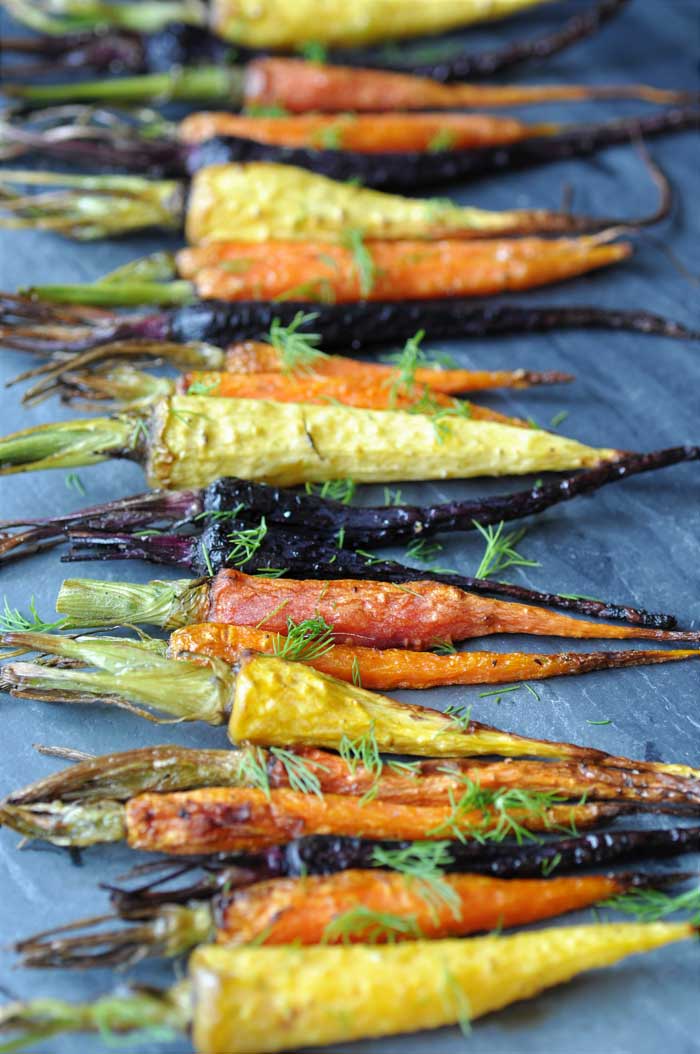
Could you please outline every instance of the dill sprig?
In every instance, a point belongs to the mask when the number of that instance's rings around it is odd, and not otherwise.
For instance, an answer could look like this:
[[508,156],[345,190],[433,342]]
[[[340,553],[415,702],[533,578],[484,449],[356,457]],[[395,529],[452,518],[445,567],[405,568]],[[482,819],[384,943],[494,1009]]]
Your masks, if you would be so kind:
[[362,688],[362,683],[361,672],[358,658],[357,658],[356,654],[353,658],[351,666],[351,674],[352,682],[355,687]]
[[632,889],[625,893],[610,899],[600,902],[600,906],[608,907],[632,916],[642,922],[655,922],[677,912],[690,912],[688,921],[695,926],[700,925],[700,886],[698,886],[675,896],[653,889]]
[[319,348],[322,338],[321,334],[313,332],[299,332],[300,328],[315,321],[318,317],[318,312],[306,313],[299,310],[286,328],[277,318],[273,319],[269,333],[269,341],[279,354],[283,372],[309,372],[318,358],[327,357]]
[[445,716],[449,717],[453,723],[457,726],[460,731],[468,731],[471,720],[472,705],[464,706],[449,704],[443,712]]
[[458,653],[458,650],[451,641],[444,639],[436,639],[431,646],[431,650],[436,654],[441,655],[453,655]]
[[238,779],[247,787],[262,790],[269,800],[270,794],[270,784],[266,752],[259,747],[247,746],[237,752],[239,765],[238,772]]
[[318,494],[321,498],[333,500],[345,504],[349,504],[354,496],[356,489],[356,482],[350,478],[335,480],[328,480],[319,486],[313,484],[308,482],[305,485],[305,490],[307,494]]
[[359,280],[361,296],[366,297],[373,290],[377,275],[374,260],[364,241],[362,230],[354,228],[346,231],[342,242],[352,253]]
[[290,788],[301,793],[312,794],[323,797],[320,781],[313,768],[323,771],[329,771],[327,767],[316,761],[305,759],[290,751],[281,748],[271,747],[270,754],[281,762],[286,772]]
[[454,131],[447,128],[441,129],[432,137],[427,146],[428,153],[438,153],[454,149],[456,141],[456,135]]
[[206,396],[219,387],[216,381],[208,384],[202,380],[193,382],[188,386],[186,394],[189,395],[195,395]]
[[360,766],[374,777],[372,785],[361,799],[362,804],[376,797],[380,780],[384,765],[378,746],[375,731],[375,724],[373,720],[367,733],[355,739],[350,738],[346,733],[342,736],[338,749],[340,755],[345,762],[351,774],[354,775]]
[[394,849],[377,845],[373,850],[371,861],[373,866],[396,871],[418,884],[422,896],[433,907],[437,907],[441,902],[448,905],[455,918],[460,918],[460,901],[457,893],[444,877],[445,870],[452,862],[449,841],[414,842],[410,845]]
[[323,936],[323,944],[340,939],[344,943],[349,943],[353,938],[364,943],[375,944],[380,942],[393,943],[400,937],[420,939],[423,935],[415,916],[411,915],[406,916],[374,911],[362,905],[357,905],[331,921],[325,928]]
[[287,637],[277,634],[273,643],[273,654],[279,658],[289,661],[306,662],[311,662],[321,657],[334,647],[334,634],[333,627],[327,623],[321,615],[296,623],[290,616],[287,620]]
[[455,976],[447,965],[445,967],[445,987],[446,993],[454,1007],[457,1017],[457,1024],[463,1036],[466,1037],[471,1033],[471,1009],[468,998],[466,994]]
[[210,519],[214,521],[218,521],[230,519],[237,519],[239,514],[245,507],[244,503],[239,503],[232,509],[210,510],[205,510],[197,514],[193,518],[193,522],[205,519]]
[[406,550],[406,556],[411,559],[424,563],[429,564],[433,562],[438,554],[444,550],[444,546],[440,543],[435,541],[428,541],[424,539],[414,539],[408,546]]
[[[565,797],[555,792],[543,791],[530,791],[518,788],[485,789],[476,781],[464,777],[463,782],[465,790],[458,799],[451,787],[448,791],[451,813],[441,824],[425,833],[431,836],[449,833],[461,842],[470,837],[480,843],[501,841],[512,836],[520,844],[526,839],[539,841],[539,837],[521,823],[514,813],[520,812],[541,820],[547,829],[565,829],[560,825],[550,824],[546,814],[553,806],[567,802]],[[471,812],[482,812],[481,821],[465,823],[465,819]],[[574,833],[573,822],[567,833]],[[442,770],[453,774],[451,769]]]
[[476,521],[472,521],[474,526],[479,532],[486,543],[485,550],[475,576],[479,578],[487,578],[502,571],[511,566],[536,567],[540,566],[539,562],[530,560],[526,558],[516,551],[515,547],[526,534],[527,529],[523,528],[503,534],[505,525],[502,520],[495,528],[491,525],[485,527]]
[[52,622],[46,622],[39,616],[33,594],[29,606],[30,617],[25,616],[17,609],[10,608],[7,597],[4,597],[4,606],[0,616],[0,632],[46,632],[64,627],[68,619],[62,618]]
[[85,486],[77,473],[73,472],[69,472],[65,478],[65,485],[70,489],[76,490],[81,496],[85,496],[87,492]]
[[387,487],[384,487],[384,503],[388,506],[401,506],[403,503],[402,491],[399,489],[393,490]]
[[227,562],[239,568],[249,562],[261,546],[268,530],[265,517],[261,517],[258,527],[238,530],[227,535],[227,541],[233,544],[226,558]]

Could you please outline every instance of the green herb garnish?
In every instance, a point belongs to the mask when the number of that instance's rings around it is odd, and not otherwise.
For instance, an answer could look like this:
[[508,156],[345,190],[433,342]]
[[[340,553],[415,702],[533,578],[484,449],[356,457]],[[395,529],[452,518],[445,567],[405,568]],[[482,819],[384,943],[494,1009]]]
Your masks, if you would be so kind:
[[526,534],[526,528],[504,533],[505,524],[502,520],[495,529],[492,525],[484,527],[476,521],[472,521],[473,525],[479,532],[485,541],[486,545],[485,550],[475,576],[479,578],[487,578],[512,566],[533,567],[540,566],[539,562],[530,560],[526,558],[516,551],[515,547]]
[[309,372],[319,358],[327,357],[318,347],[322,339],[321,334],[312,332],[300,332],[300,328],[314,322],[318,317],[318,312],[306,313],[298,311],[288,326],[283,326],[278,318],[273,319],[269,334],[269,342],[279,354],[283,372]]
[[322,616],[317,616],[297,623],[291,618],[287,618],[287,636],[277,635],[273,645],[273,654],[278,657],[287,661],[310,662],[321,657],[334,647],[333,627],[328,624]]
[[402,916],[394,914],[374,911],[362,905],[358,905],[334,919],[326,926],[323,936],[323,943],[340,940],[344,943],[349,943],[352,938],[369,944],[384,943],[394,943],[398,937],[410,937],[418,940],[423,935],[415,916]]
[[261,546],[268,530],[265,517],[262,517],[258,527],[238,530],[227,535],[227,541],[233,544],[226,558],[226,561],[236,567],[241,567],[250,561]]
[[319,486],[307,482],[305,485],[305,490],[307,494],[318,494],[321,498],[333,500],[347,505],[351,502],[356,490],[356,483],[350,478],[335,480],[328,480]]

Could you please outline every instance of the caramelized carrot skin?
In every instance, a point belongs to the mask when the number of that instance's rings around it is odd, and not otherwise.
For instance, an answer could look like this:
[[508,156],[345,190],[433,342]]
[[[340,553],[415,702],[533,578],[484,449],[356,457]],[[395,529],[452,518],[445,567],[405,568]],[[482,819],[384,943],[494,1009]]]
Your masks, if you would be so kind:
[[[336,645],[307,664],[322,672],[352,684],[354,671],[358,669],[363,687],[373,690],[420,689],[459,684],[500,684],[565,675],[575,675],[602,669],[659,663],[700,656],[700,651],[688,650],[662,651],[641,651],[543,654],[482,652],[471,651],[448,655],[399,649],[381,649],[359,646]],[[215,624],[204,624],[178,630],[171,637],[170,652],[188,657],[198,654],[221,659],[233,666],[249,651],[275,655],[278,634],[253,627]]]
[[552,124],[527,124],[511,117],[496,117],[484,114],[407,113],[358,115],[350,113],[333,116],[316,114],[276,117],[256,117],[220,112],[200,112],[188,116],[180,123],[178,133],[180,140],[194,145],[216,137],[227,136],[239,137],[282,146],[349,150],[363,153],[420,152],[439,147],[440,141],[444,143],[443,149],[466,149],[513,143],[533,136],[553,134],[559,126]]
[[590,238],[548,240],[534,237],[514,239],[439,240],[432,242],[408,241],[374,241],[367,244],[375,267],[371,289],[364,288],[353,253],[342,246],[309,242],[219,243],[185,249],[176,255],[180,276],[194,282],[200,298],[229,300],[270,299],[293,294],[296,301],[330,298],[342,304],[359,300],[424,299],[489,295],[546,285],[615,263],[631,255],[628,243],[602,244]]
[[[511,371],[497,371],[454,369],[435,369],[418,367],[415,372],[416,382],[440,393],[451,394],[495,388],[524,388],[539,382],[541,378],[562,381],[572,379],[568,374],[535,374],[522,369]],[[313,376],[391,384],[400,374],[394,366],[377,363],[367,363],[337,354],[316,358],[309,371]],[[227,348],[225,368],[230,372],[243,374],[283,372],[283,365],[278,352],[272,345],[256,341],[246,341]]]
[[415,933],[395,934],[397,940],[419,937],[436,939],[522,925],[577,910],[624,891],[625,882],[612,876],[598,875],[544,879],[502,879],[466,874],[444,876],[456,899],[453,904],[440,897],[428,898],[421,883],[394,872],[350,870],[327,876],[309,876],[299,879],[273,879],[234,891],[220,909],[217,937],[219,943],[246,943],[258,938],[262,944],[285,944],[300,941],[303,945],[375,941],[384,944],[390,937],[384,932],[373,933],[372,928],[351,930],[345,935],[326,935],[327,927],[341,916],[360,905],[372,912],[385,913],[415,921]]
[[273,579],[246,575],[236,570],[224,570],[210,581],[206,603],[198,611],[196,620],[262,628],[271,632],[286,633],[288,617],[298,622],[320,615],[333,627],[337,643],[384,648],[430,649],[436,640],[449,641],[501,633],[519,633],[577,638],[684,640],[700,641],[698,632],[661,631],[630,626],[588,622],[527,605],[500,601],[430,581],[418,581],[400,585],[368,580],[301,581],[283,578]]
[[177,387],[180,394],[186,394],[192,385],[212,396],[236,398],[271,399],[279,402],[317,404],[326,404],[332,400],[345,405],[368,409],[401,409],[423,405],[429,400],[427,412],[432,412],[435,405],[455,409],[469,405],[469,416],[476,420],[498,421],[521,427],[532,427],[528,423],[487,408],[464,402],[438,392],[434,392],[425,385],[415,383],[409,388],[393,388],[385,382],[364,381],[342,378],[328,378],[303,375],[287,375],[279,373],[240,374],[212,371],[189,371],[178,380]]
[[[381,800],[367,800],[349,795],[326,794],[319,796],[286,789],[271,790],[268,798],[263,790],[234,788],[209,788],[170,794],[143,794],[131,799],[126,806],[127,841],[132,848],[176,854],[253,851],[310,834],[342,834],[373,839],[434,839],[455,837],[453,830],[441,828],[453,815],[452,804],[417,806]],[[558,805],[541,813],[514,810],[511,814],[522,825],[533,831],[570,828],[572,824],[587,825],[617,814],[617,806],[605,804]],[[484,813],[476,811],[459,817],[458,824],[464,838],[474,829],[483,830],[498,823],[497,816],[484,823]]]
[[293,59],[277,58],[260,58],[249,65],[245,89],[246,103],[279,105],[291,113],[319,111],[328,113],[349,112],[378,112],[440,109],[487,108],[553,101],[577,101],[589,98],[643,98],[651,102],[671,103],[679,101],[678,93],[654,89],[642,84],[595,88],[579,85],[501,85],[442,84],[429,78],[378,70],[315,64]]

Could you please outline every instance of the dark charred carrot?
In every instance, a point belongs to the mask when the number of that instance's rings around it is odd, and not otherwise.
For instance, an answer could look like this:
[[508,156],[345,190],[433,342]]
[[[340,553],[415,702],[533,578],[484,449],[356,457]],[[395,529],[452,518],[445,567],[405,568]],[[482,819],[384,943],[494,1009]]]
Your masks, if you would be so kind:
[[[217,367],[221,361],[200,350],[202,344],[223,346],[245,339],[259,339],[268,333],[275,319],[288,326],[305,306],[298,301],[229,303],[193,301],[189,284],[181,293],[180,306],[157,314],[123,316],[88,306],[95,287],[87,284],[37,289],[28,297],[0,293],[0,336],[6,346],[44,356],[91,352],[113,342],[138,341],[141,354],[163,355],[169,342],[171,354],[182,345],[180,363]],[[405,341],[422,329],[428,339],[479,338],[524,332],[535,333],[572,329],[605,329],[657,335],[677,340],[700,340],[700,334],[675,321],[644,311],[629,311],[586,306],[483,306],[464,299],[341,305],[319,303],[314,306],[315,320],[300,325],[300,330],[320,333],[325,350],[372,349]],[[136,288],[132,282],[122,305],[162,304],[159,283],[145,283]]]
[[[321,655],[301,659],[320,671],[350,683],[358,679],[364,687],[375,690],[419,689],[456,684],[502,684],[567,675],[576,675],[599,670],[677,661],[700,656],[700,651],[687,650],[541,654],[481,652],[470,651],[451,655],[390,649],[381,650],[359,646],[333,645]],[[169,649],[174,658],[201,655],[221,659],[231,665],[237,664],[250,651],[273,655],[284,648],[286,637],[252,627],[229,626],[208,623],[178,630],[171,637]]]

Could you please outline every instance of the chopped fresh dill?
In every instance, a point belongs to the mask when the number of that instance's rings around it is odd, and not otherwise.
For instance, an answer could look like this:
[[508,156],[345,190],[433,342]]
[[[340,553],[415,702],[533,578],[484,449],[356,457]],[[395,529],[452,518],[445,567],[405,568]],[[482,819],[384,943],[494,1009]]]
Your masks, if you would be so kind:
[[201,553],[209,576],[213,578],[214,577],[214,573],[209,550],[206,544],[202,541],[201,546]]
[[357,549],[355,551],[356,555],[360,555],[365,561],[367,566],[370,567],[384,563],[383,558],[375,556],[375,555],[365,550]]
[[323,303],[334,303],[336,299],[335,289],[331,281],[327,277],[319,276],[308,281],[289,288],[282,293],[274,297],[274,301],[283,302],[291,300],[310,299],[317,300]]
[[65,478],[65,485],[70,489],[74,489],[82,496],[86,495],[87,491],[78,474],[74,472],[69,472]]
[[343,240],[344,246],[349,249],[353,256],[356,270],[358,275],[361,295],[366,298],[374,287],[377,275],[374,261],[370,251],[365,244],[362,231],[354,228],[346,231]]
[[374,776],[373,784],[361,799],[361,803],[375,798],[378,791],[378,785],[383,769],[383,761],[380,754],[376,738],[374,721],[373,720],[367,733],[353,740],[346,733],[342,737],[338,749],[350,772],[353,776],[360,765],[368,773]]
[[265,104],[250,102],[245,105],[244,112],[247,116],[264,117],[280,117],[289,116],[289,111],[279,104]]
[[700,925],[700,885],[675,896],[653,889],[631,889],[623,894],[601,902],[599,906],[608,907],[635,917],[640,922],[654,922],[681,911],[690,913],[689,922],[695,926]]
[[297,623],[291,618],[287,618],[287,633],[286,638],[278,633],[273,644],[273,655],[288,661],[311,662],[319,658],[332,649],[334,645],[333,628],[320,615]]
[[297,50],[307,61],[322,64],[326,63],[328,56],[328,51],[325,45],[319,41],[310,40],[301,44]]
[[394,491],[390,488],[384,486],[384,503],[388,506],[401,506],[403,503],[402,491],[398,489]]
[[453,862],[449,841],[414,842],[407,846],[396,848],[377,846],[373,849],[371,860],[373,866],[396,871],[419,884],[421,894],[428,903],[434,907],[439,906],[440,902],[446,903],[456,919],[461,916],[459,896],[451,885],[444,878],[445,869]]
[[255,626],[256,630],[260,628],[272,619],[277,614],[287,606],[289,605],[290,601],[289,599],[285,599],[260,620]]
[[502,520],[495,529],[492,525],[484,527],[476,521],[472,521],[474,527],[478,530],[485,542],[485,550],[474,577],[481,578],[487,578],[502,571],[511,566],[534,567],[540,566],[539,562],[527,559],[516,551],[515,547],[526,534],[525,528],[504,533],[505,524]]
[[450,641],[445,639],[436,639],[432,645],[430,650],[439,655],[453,655],[458,653],[458,651],[454,644]]
[[563,593],[559,595],[567,599],[578,600],[583,600],[592,601],[598,603],[605,603],[598,598],[590,595],[576,594],[569,594]]
[[460,706],[449,704],[443,712],[445,716],[449,717],[452,723],[456,725],[461,731],[467,731],[471,721],[472,706]]
[[52,622],[46,622],[39,616],[34,596],[31,596],[29,606],[30,618],[26,617],[17,609],[10,608],[7,597],[4,597],[4,606],[0,616],[0,632],[46,632],[51,630],[63,628],[67,620],[65,617]]
[[415,375],[415,369],[419,367],[435,369],[442,368],[454,368],[458,365],[453,356],[441,351],[426,352],[421,346],[425,336],[425,330],[420,330],[412,337],[407,340],[402,351],[394,352],[380,356],[382,362],[394,364],[398,367],[400,372],[406,371],[409,375]]
[[259,526],[235,531],[227,535],[227,541],[233,544],[226,558],[226,562],[240,568],[250,561],[262,545],[268,530],[265,517],[261,517]]
[[411,559],[414,559],[426,564],[434,562],[436,555],[443,551],[444,547],[440,542],[432,542],[422,539],[414,539],[408,546],[406,550],[406,556]]
[[337,532],[335,536],[336,546],[338,549],[342,549],[344,545],[346,531],[345,528],[341,526]]
[[316,761],[310,761],[299,756],[291,751],[276,747],[270,747],[270,754],[280,761],[286,772],[290,788],[301,793],[313,794],[322,798],[323,794],[319,778],[312,769],[316,768],[322,771],[329,771],[327,767]]
[[199,513],[192,518],[194,522],[204,519],[210,519],[215,521],[238,518],[239,514],[246,506],[242,503],[238,503],[233,509],[227,510],[206,510]]
[[496,702],[499,703],[502,695],[516,692],[522,689],[526,685],[522,684],[505,686],[495,689],[482,692],[479,693],[479,698],[489,698],[496,697]]
[[350,478],[335,480],[328,480],[319,486],[307,482],[305,485],[305,490],[307,494],[318,494],[319,497],[339,502],[346,505],[350,503],[356,491],[356,483]]
[[396,772],[400,775],[408,775],[412,778],[418,778],[420,775],[421,761],[411,762],[404,762],[393,760],[386,762],[386,767]]
[[456,135],[451,129],[443,128],[438,131],[432,138],[427,145],[428,152],[433,153],[443,152],[454,148],[456,140]]
[[244,786],[256,789],[262,790],[269,800],[270,794],[270,787],[267,756],[262,748],[254,746],[248,746],[237,752],[239,764],[238,773],[238,778]]
[[343,145],[344,122],[336,122],[321,129],[314,135],[314,146],[324,149],[341,149]]
[[351,674],[352,682],[355,687],[362,688],[362,680],[358,657],[354,655],[351,667]]
[[427,357],[421,347],[421,343],[425,336],[425,330],[420,330],[412,337],[408,338],[401,352],[386,357],[388,361],[394,362],[397,368],[396,375],[391,384],[390,391],[390,405],[395,405],[397,398],[402,394],[410,394],[415,389],[417,368],[422,365]]
[[255,573],[258,576],[270,578],[281,578],[287,573],[288,569],[286,568],[258,567]]
[[321,334],[313,332],[300,332],[301,327],[311,324],[318,318],[318,312],[306,313],[298,311],[288,326],[283,326],[278,318],[273,319],[269,333],[269,341],[280,357],[283,372],[309,372],[317,360],[327,356],[319,348],[322,338]]
[[562,857],[561,853],[557,853],[549,859],[542,862],[541,871],[543,877],[549,877],[559,865],[561,863]]
[[336,942],[349,943],[353,938],[367,944],[386,943],[394,943],[398,937],[420,938],[423,934],[414,915],[403,916],[394,914],[374,911],[363,905],[357,905],[333,919],[325,928],[323,935],[323,943]]
[[464,1038],[471,1034],[471,1008],[466,994],[455,976],[447,965],[445,965],[445,989],[456,1015],[456,1022]]
[[196,381],[188,386],[186,394],[189,395],[196,395],[205,396],[209,394],[213,391],[218,388],[218,382],[215,381],[207,385],[204,381]]
[[593,720],[587,719],[587,723],[590,725],[606,726],[611,724],[613,720],[609,719]]
[[569,415],[569,411],[561,411],[553,416],[550,422],[550,427],[556,428],[566,420]]
[[[477,781],[465,777],[462,781],[466,789],[458,800],[450,787],[448,794],[452,811],[444,821],[426,833],[439,836],[448,833],[463,842],[468,836],[481,843],[489,841],[499,842],[512,836],[520,845],[525,839],[540,840],[537,836],[513,814],[516,810],[539,820],[544,828],[563,830],[561,826],[552,824],[547,814],[552,807],[566,802],[566,798],[556,792],[534,791],[516,788],[483,789]],[[466,822],[466,818],[473,812],[482,812],[482,819],[478,822]],[[566,831],[571,833],[574,822]]]

